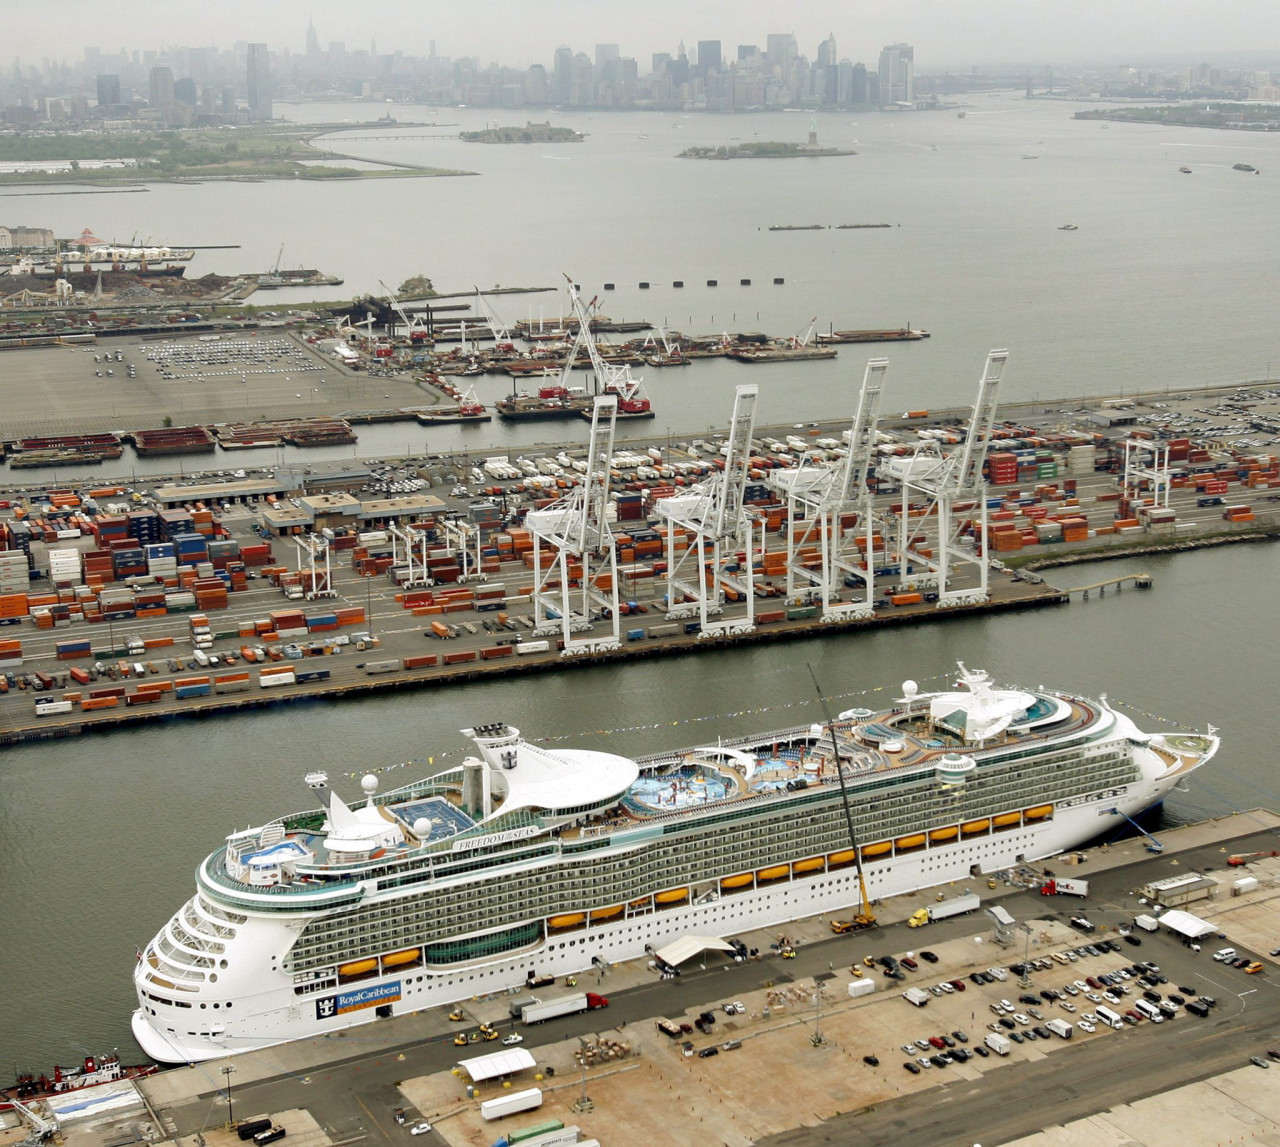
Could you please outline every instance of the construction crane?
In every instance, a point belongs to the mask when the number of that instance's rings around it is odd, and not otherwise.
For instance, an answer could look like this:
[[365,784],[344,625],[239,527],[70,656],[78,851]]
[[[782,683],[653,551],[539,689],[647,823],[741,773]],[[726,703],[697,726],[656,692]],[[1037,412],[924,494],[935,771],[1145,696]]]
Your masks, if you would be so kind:
[[[525,524],[532,534],[535,586],[531,598],[534,609],[534,636],[560,636],[563,656],[617,649],[620,645],[617,553],[607,519],[610,473],[619,396],[611,393],[594,398],[586,470],[579,485],[549,507],[527,513]],[[593,627],[600,620],[609,625],[608,633],[592,633]],[[544,563],[542,554],[549,549],[550,562]]]
[[[654,508],[670,525],[667,542],[667,619],[698,618],[700,640],[716,635],[753,632],[755,626],[754,587],[751,575],[753,553],[764,548],[763,519],[745,505],[758,386],[746,385],[737,387],[728,441],[723,448],[724,468],[685,493],[660,500]],[[747,602],[746,616],[735,620],[711,622],[712,616],[722,614],[721,595],[732,595]],[[677,548],[677,526],[692,535],[684,549]],[[757,522],[760,528],[758,543],[753,536]]]
[[[422,315],[415,315],[411,317],[404,309],[396,295],[383,281],[378,280],[386,294],[391,307],[404,323],[406,336],[411,342],[418,341],[428,341],[430,335]],[[368,319],[373,319],[371,314]]]
[[511,331],[498,317],[478,287],[475,287],[476,305],[483,318],[494,341],[494,349],[503,353],[515,353],[515,348]]
[[[806,460],[797,468],[772,470],[768,483],[786,496],[788,502],[787,567],[787,597],[801,606],[819,600],[826,621],[862,619],[872,616],[874,608],[876,553],[873,545],[877,523],[869,483],[877,438],[877,427],[887,358],[875,358],[868,361],[848,439],[848,451],[837,465],[815,465]],[[806,563],[814,548],[821,552],[821,566],[814,567]],[[846,589],[853,591],[849,602],[842,601]],[[855,525],[844,526],[852,513]]]
[[[994,424],[999,382],[1009,351],[1002,349],[989,352],[978,386],[977,396],[963,446],[949,454],[943,453],[937,439],[926,440],[911,455],[887,458],[882,469],[902,484],[902,506],[898,518],[899,591],[935,588],[938,609],[989,601],[987,560],[985,554],[987,512],[983,469]],[[966,504],[978,536],[965,545],[961,535],[966,526],[956,515],[959,507]],[[976,584],[958,588],[953,585],[954,566],[971,566]]]
[[826,699],[820,688],[812,666],[807,665],[817,692],[832,743],[833,763],[839,784],[842,806],[858,880],[860,901],[858,913],[850,920],[833,919],[830,923],[833,932],[840,934],[862,930],[876,925],[876,918],[872,910],[866,883],[860,848],[857,840],[840,753],[835,723],[832,719]]
[[1274,850],[1264,850],[1243,854],[1235,854],[1228,857],[1227,862],[1228,866],[1235,867],[1243,866],[1253,860],[1280,856],[1280,851]]
[[30,1129],[26,1138],[13,1146],[16,1147],[35,1147],[57,1137],[59,1132],[57,1121],[46,1118],[38,1113],[33,1106],[24,1103],[15,1098],[9,1098],[8,1102],[27,1123]]

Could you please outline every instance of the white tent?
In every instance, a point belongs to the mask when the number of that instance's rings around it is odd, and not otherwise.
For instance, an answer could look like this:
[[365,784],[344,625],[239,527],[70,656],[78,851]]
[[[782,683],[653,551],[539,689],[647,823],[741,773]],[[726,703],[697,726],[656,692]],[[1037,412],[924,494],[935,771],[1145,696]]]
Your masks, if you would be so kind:
[[489,1054],[459,1061],[459,1066],[467,1072],[475,1083],[514,1074],[534,1067],[536,1062],[531,1053],[523,1048],[513,1047]]
[[676,967],[707,950],[734,952],[733,945],[719,938],[688,935],[654,952],[657,958],[671,967]]
[[1183,910],[1175,909],[1165,912],[1159,919],[1159,923],[1180,935],[1192,939],[1200,939],[1217,933],[1217,926]]

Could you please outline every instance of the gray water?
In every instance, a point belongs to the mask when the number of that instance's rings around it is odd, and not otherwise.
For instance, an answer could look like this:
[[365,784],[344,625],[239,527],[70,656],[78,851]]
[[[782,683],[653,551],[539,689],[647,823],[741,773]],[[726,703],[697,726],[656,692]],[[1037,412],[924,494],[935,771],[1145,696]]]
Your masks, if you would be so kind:
[[[819,117],[820,139],[859,150],[852,159],[713,164],[670,159],[688,144],[803,133],[808,117],[555,117],[591,134],[577,148],[484,148],[449,142],[361,144],[359,155],[473,168],[480,178],[331,185],[246,184],[158,187],[146,195],[26,198],[23,210],[63,233],[134,234],[181,243],[242,242],[242,252],[203,252],[193,273],[270,265],[283,240],[286,262],[342,273],[353,293],[424,271],[442,288],[552,282],[563,267],[590,293],[616,281],[604,308],[615,317],[646,317],[693,329],[800,330],[816,314],[839,327],[917,324],[935,332],[928,342],[892,348],[888,407],[968,401],[988,348],[1010,346],[1005,398],[1093,393],[1261,376],[1275,347],[1270,271],[1276,260],[1274,139],[1070,121],[1068,105],[983,100],[967,116]],[[869,703],[886,701],[903,679],[940,680],[959,658],[1010,682],[1107,693],[1147,728],[1220,726],[1225,744],[1218,760],[1165,808],[1173,822],[1280,800],[1273,678],[1280,626],[1273,603],[1279,551],[1268,545],[1060,571],[1062,586],[1128,570],[1150,569],[1156,588],[1044,611],[511,681],[409,692],[353,704],[311,703],[213,720],[169,724],[0,752],[0,1064],[41,1068],[114,1047],[136,1056],[129,1034],[134,954],[192,891],[195,866],[232,830],[310,805],[302,774],[321,767],[351,793],[366,769],[465,751],[459,728],[502,718],[539,737],[636,754],[819,717],[805,663],[835,701],[877,688]],[[725,421],[735,382],[760,381],[764,417],[786,422],[849,409],[865,356],[844,352],[836,362],[735,370],[717,362],[648,376],[661,427],[695,430]],[[902,222],[888,231],[767,233],[771,223]],[[292,109],[317,119],[370,118],[369,107]],[[445,118],[429,109],[393,109],[400,120]],[[492,424],[473,448],[517,434]],[[1256,178],[1229,170],[1239,160],[1263,169]],[[480,113],[455,112],[461,126],[482,126]]]

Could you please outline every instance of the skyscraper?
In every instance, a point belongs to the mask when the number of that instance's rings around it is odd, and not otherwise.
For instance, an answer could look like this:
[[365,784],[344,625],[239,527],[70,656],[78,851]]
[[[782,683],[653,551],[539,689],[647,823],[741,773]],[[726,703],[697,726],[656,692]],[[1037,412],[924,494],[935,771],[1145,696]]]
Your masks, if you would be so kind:
[[320,56],[321,52],[318,36],[313,21],[310,21],[308,27],[306,37],[306,54],[308,59],[315,60]]
[[905,42],[886,46],[881,52],[879,60],[879,105],[883,107],[898,104],[912,104],[914,100],[913,48]]
[[97,76],[97,102],[99,107],[119,105],[121,101],[120,76],[116,74],[102,74]]
[[703,40],[697,42],[697,73],[704,75],[709,71],[721,72],[722,68],[721,40]]
[[247,100],[251,120],[268,120],[273,119],[270,65],[267,45],[262,43],[250,43],[248,47],[247,60]]
[[175,103],[174,88],[174,78],[172,69],[166,66],[151,67],[149,78],[149,104],[154,109],[165,109],[170,107]]

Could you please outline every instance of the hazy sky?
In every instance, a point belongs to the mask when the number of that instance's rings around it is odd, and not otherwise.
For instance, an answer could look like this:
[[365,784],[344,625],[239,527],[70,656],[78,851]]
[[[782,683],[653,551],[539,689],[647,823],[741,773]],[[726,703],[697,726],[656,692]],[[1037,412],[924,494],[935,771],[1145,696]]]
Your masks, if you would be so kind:
[[654,51],[673,51],[683,38],[692,57],[698,39],[721,39],[729,59],[740,42],[764,46],[768,32],[794,32],[801,52],[814,59],[819,41],[834,32],[840,56],[871,63],[883,45],[901,40],[915,45],[917,71],[997,62],[1047,63],[1143,61],[1176,53],[1271,52],[1280,44],[1280,7],[1275,0],[832,0],[779,4],[774,0],[494,0],[385,0],[365,5],[343,0],[216,0],[200,3],[148,0],[60,0],[50,8],[13,1],[5,5],[5,38],[12,54],[29,63],[44,57],[78,60],[86,45],[133,49],[207,45],[227,48],[237,41],[266,41],[273,50],[304,51],[307,20],[314,19],[322,46],[341,40],[352,50],[376,42],[379,52],[426,53],[433,39],[439,56],[467,56],[519,66],[549,62],[560,43],[591,55],[597,42],[618,43],[623,54],[637,57],[643,74]]

